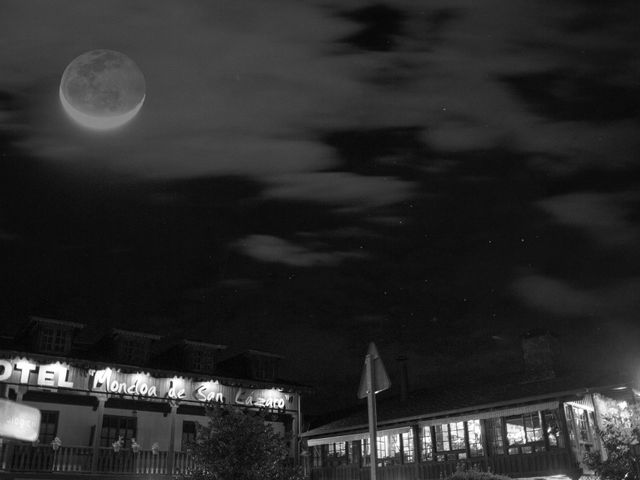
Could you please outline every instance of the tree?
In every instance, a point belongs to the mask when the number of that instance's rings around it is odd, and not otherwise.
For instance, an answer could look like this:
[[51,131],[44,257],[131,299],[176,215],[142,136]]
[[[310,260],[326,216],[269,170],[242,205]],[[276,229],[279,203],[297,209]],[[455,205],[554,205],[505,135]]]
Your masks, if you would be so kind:
[[188,479],[201,480],[300,480],[304,478],[300,469],[291,463],[285,438],[274,431],[271,425],[265,423],[265,416],[259,412],[253,412],[234,407],[224,407],[216,406],[208,409],[209,424],[198,428],[196,440],[190,447],[194,467],[185,474]]
[[587,454],[585,459],[587,464],[601,480],[640,480],[640,405],[628,405],[624,402],[616,403],[612,401],[607,403],[606,409],[602,414],[602,427],[598,432],[605,448],[607,453],[604,457],[598,452],[591,452]]

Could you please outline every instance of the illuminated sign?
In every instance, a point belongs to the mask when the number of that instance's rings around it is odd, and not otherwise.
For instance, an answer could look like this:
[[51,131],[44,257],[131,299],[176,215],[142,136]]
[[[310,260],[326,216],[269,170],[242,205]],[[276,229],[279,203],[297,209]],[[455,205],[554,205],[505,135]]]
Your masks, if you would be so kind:
[[58,362],[51,364],[38,364],[23,358],[0,359],[0,382],[29,385],[48,388],[76,390],[87,392],[98,392],[116,396],[126,396],[138,398],[159,399],[205,403],[235,404],[250,407],[283,410],[297,410],[297,395],[290,393],[285,393],[275,389],[247,389],[223,385],[216,380],[200,381],[182,377],[156,378],[144,372],[128,373],[113,368],[95,369],[83,369]]
[[269,390],[259,389],[261,390],[250,390],[238,389],[235,398],[235,403],[237,404],[249,406],[271,408],[284,409],[286,405],[286,400],[285,395],[278,391],[273,389]]
[[38,439],[41,415],[39,409],[4,399],[0,399],[0,438],[5,437],[20,440],[33,442]]

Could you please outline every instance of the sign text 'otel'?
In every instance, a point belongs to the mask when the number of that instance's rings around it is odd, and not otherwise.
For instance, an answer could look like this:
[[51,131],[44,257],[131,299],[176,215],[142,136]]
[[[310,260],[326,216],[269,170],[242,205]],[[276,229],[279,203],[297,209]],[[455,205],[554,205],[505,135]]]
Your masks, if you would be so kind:
[[292,410],[297,408],[297,395],[285,393],[275,389],[248,389],[220,384],[217,380],[201,381],[181,377],[163,378],[156,378],[144,373],[124,373],[116,369],[83,369],[58,362],[51,364],[39,364],[23,358],[15,359],[0,359],[0,382],[54,388],[68,389],[147,398],[162,398],[207,403],[235,404],[252,407]]

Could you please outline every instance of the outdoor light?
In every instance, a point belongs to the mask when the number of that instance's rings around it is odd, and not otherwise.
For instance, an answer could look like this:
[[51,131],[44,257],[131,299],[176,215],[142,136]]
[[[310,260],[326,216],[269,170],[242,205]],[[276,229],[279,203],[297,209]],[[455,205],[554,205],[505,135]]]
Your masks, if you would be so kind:
[[133,452],[134,453],[138,453],[140,449],[140,445],[137,443],[135,438],[132,438],[131,441],[131,448]]
[[58,451],[62,444],[62,442],[60,438],[59,437],[55,437],[53,441],[51,442],[51,446],[54,452]]
[[152,453],[154,455],[158,455],[159,451],[159,444],[156,442],[154,442],[151,447]]
[[112,443],[112,446],[115,453],[118,453],[122,447],[124,442],[122,436],[120,436],[118,440]]

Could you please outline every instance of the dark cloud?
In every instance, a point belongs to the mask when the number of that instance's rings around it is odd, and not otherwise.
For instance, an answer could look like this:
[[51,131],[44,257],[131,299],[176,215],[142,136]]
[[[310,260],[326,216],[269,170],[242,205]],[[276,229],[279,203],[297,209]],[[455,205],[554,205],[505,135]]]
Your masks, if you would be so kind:
[[379,51],[387,51],[393,49],[396,44],[396,37],[402,33],[402,21],[404,18],[404,13],[400,10],[385,4],[378,4],[361,8],[344,14],[344,17],[354,21],[360,25],[359,31],[347,37],[344,41],[355,46],[366,50]]

